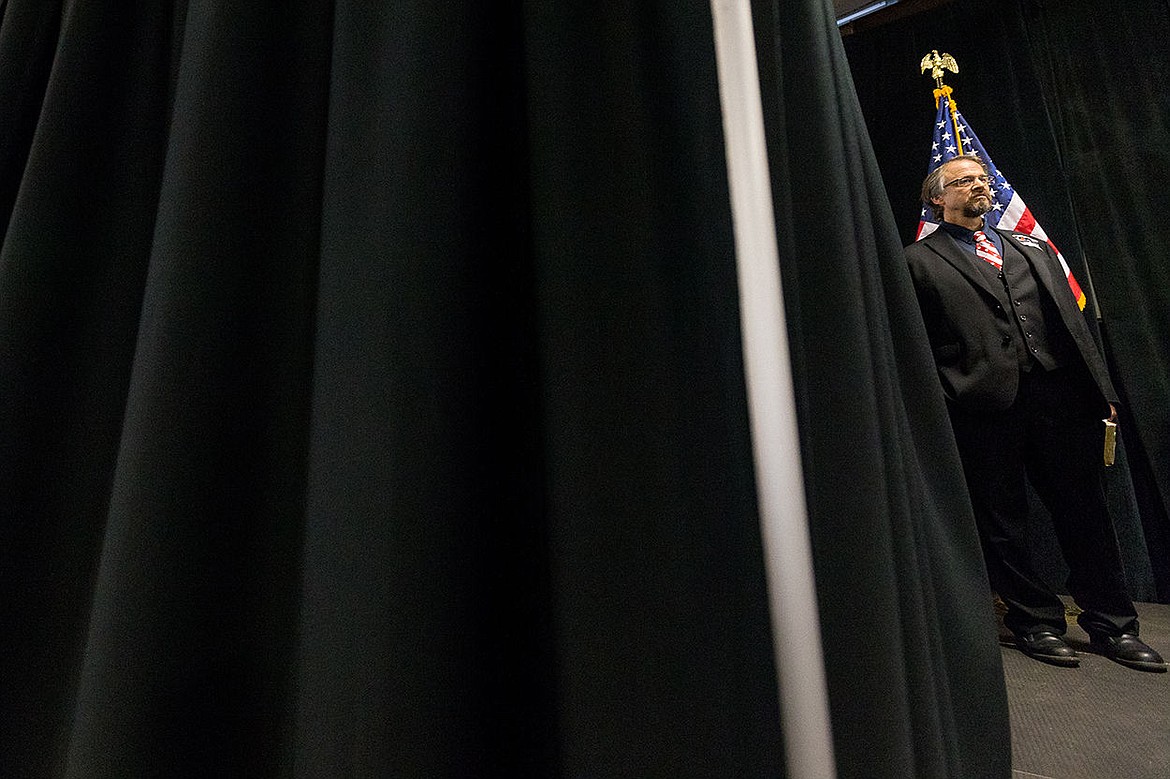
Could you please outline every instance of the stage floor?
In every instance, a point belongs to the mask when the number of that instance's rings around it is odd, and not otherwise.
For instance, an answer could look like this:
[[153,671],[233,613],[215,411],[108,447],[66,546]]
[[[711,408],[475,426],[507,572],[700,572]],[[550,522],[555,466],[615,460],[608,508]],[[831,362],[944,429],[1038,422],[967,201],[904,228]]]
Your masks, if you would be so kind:
[[[1001,648],[1011,716],[1013,779],[1170,779],[1170,673],[1152,673],[1129,670],[1093,652],[1084,633],[1070,616],[1067,640],[1081,654],[1081,667],[1070,669],[1051,666],[1028,658],[1017,649],[1005,645]],[[1170,605],[1138,603],[1142,639],[1166,658],[1170,658]],[[1011,637],[1000,626],[1002,639]]]

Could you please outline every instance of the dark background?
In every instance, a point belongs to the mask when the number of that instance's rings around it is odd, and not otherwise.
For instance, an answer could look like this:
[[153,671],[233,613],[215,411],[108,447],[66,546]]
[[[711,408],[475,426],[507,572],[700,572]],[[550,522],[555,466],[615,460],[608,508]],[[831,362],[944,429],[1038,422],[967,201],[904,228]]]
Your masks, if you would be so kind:
[[[961,72],[944,77],[967,121],[1066,258],[1091,299],[1085,313],[1099,319],[1099,333],[1122,399],[1122,462],[1108,473],[1108,487],[1134,598],[1162,602],[1170,600],[1170,552],[1167,507],[1170,496],[1170,294],[1170,233],[1165,224],[1170,192],[1164,184],[1170,172],[1170,95],[1161,76],[1170,65],[1170,10],[1162,0],[1113,3],[1084,0],[961,1],[943,4],[900,3],[844,29],[844,42],[865,121],[902,238],[912,241],[918,218],[918,192],[925,172],[934,112],[933,81],[918,65],[932,49],[954,55]],[[1036,544],[1049,551],[1048,574],[1059,584],[1065,572],[1037,507]]]
[[[784,776],[785,753],[741,354],[736,270],[709,2],[668,0],[598,8],[544,1],[209,0],[127,4],[7,0],[0,5],[0,775],[7,777]],[[1010,773],[1007,705],[991,604],[956,455],[901,250],[917,207],[897,176],[920,177],[932,107],[916,68],[925,47],[972,59],[959,45],[854,37],[884,67],[850,67],[828,1],[753,3],[800,438],[798,442],[818,593],[800,612],[821,625],[838,776],[865,779],[1004,777]],[[1106,335],[1135,354],[1166,333],[1153,304],[1125,331],[1119,304],[1160,281],[1151,245],[1129,255],[1062,237],[1094,158],[1069,166],[1080,125],[1027,111],[984,110],[956,83],[964,110],[1066,252],[1095,261]],[[1010,117],[1054,126],[1047,155],[1070,171],[1063,202],[1005,146],[1033,134],[995,128]],[[1134,439],[1157,457],[1159,384],[1134,382],[1124,371],[1165,369],[1112,349],[1132,402]],[[1008,3],[967,7],[1025,50],[1034,50],[1024,12]],[[1148,207],[1130,184],[1101,176],[1092,202]],[[866,78],[895,78],[907,100],[897,111]],[[1156,191],[1165,160],[1149,156],[1138,177]],[[1065,36],[1081,36],[1098,21],[1069,12]],[[1033,64],[1034,84],[1071,85]],[[863,117],[870,121],[885,168],[879,170]],[[1052,60],[1069,48],[1052,25]],[[945,17],[969,35],[971,14]]]

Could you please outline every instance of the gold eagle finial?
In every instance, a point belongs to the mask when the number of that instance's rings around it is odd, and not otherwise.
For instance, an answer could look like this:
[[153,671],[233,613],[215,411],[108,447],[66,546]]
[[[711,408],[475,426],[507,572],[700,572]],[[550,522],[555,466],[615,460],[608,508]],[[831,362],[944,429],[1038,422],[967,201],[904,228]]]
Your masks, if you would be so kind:
[[925,73],[929,68],[931,71],[931,77],[935,79],[936,85],[940,90],[943,86],[942,80],[944,69],[956,74],[959,72],[958,66],[955,60],[950,54],[944,53],[940,55],[937,50],[932,50],[931,53],[926,55],[921,62],[921,72]]

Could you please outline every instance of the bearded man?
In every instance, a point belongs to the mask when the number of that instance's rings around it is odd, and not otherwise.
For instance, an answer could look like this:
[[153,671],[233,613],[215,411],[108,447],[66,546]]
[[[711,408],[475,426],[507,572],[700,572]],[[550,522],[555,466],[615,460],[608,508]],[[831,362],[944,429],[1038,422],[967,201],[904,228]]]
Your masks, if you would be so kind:
[[1065,603],[1033,567],[1027,537],[1029,481],[1049,512],[1069,572],[1068,592],[1082,609],[1078,621],[1099,653],[1129,668],[1155,672],[1167,670],[1161,656],[1140,640],[1137,613],[1127,591],[1118,544],[1102,488],[1104,419],[1117,422],[1117,393],[1053,247],[1026,234],[988,227],[983,218],[991,206],[991,180],[981,159],[961,155],[934,169],[923,183],[922,196],[941,226],[905,250],[960,455],[992,587],[1007,607],[1004,622],[1025,655],[1065,668],[1079,665],[1079,655],[1066,643]]

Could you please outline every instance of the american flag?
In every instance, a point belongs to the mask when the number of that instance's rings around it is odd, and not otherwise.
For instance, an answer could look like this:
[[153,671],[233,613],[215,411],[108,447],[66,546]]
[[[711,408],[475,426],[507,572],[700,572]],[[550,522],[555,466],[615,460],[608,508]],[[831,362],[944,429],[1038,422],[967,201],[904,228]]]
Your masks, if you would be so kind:
[[[934,128],[928,174],[940,165],[959,155],[960,142],[964,154],[976,154],[987,166],[991,177],[992,209],[983,217],[988,225],[1031,235],[1048,243],[1056,254],[1071,290],[1082,310],[1086,304],[1086,298],[1063,256],[1035,219],[1023,200],[995,165],[970,126],[956,109],[952,118],[949,95],[938,100],[938,111]],[[915,240],[921,239],[939,227],[929,207],[924,204]]]

